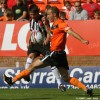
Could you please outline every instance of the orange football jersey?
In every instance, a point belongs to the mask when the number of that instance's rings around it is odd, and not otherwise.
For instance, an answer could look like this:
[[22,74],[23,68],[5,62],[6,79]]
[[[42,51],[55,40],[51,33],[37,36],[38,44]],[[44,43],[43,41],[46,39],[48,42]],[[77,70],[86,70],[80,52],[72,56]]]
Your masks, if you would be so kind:
[[51,42],[51,51],[63,51],[65,49],[66,39],[66,33],[69,28],[70,30],[70,27],[68,27],[67,22],[66,24],[63,20],[59,19],[55,22],[54,22],[51,28],[51,33],[52,31],[50,40]]

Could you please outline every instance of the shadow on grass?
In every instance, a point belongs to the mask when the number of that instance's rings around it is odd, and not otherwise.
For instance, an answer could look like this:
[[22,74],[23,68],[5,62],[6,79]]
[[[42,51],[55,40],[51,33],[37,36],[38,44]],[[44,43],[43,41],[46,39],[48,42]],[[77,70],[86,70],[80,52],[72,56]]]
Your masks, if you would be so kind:
[[19,98],[19,99],[14,98],[10,99],[12,98],[6,99],[1,99],[0,97],[0,100],[49,100],[53,98],[21,98],[23,99]]
[[94,94],[93,97],[100,97],[100,94]]
[[[68,96],[79,97],[84,97],[82,96],[87,97],[88,97],[90,96],[85,93],[75,94],[77,93],[67,93]],[[100,93],[93,93],[93,96],[91,97],[100,97]]]

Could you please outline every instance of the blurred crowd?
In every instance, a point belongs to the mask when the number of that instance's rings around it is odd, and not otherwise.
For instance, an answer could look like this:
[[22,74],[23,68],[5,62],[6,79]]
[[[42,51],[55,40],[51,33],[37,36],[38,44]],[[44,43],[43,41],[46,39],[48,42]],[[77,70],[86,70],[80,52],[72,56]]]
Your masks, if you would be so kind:
[[[59,17],[64,20],[99,20],[100,18],[100,5],[98,3],[94,2],[91,0],[87,0],[87,2],[86,3],[82,3],[79,1],[74,2],[74,4],[70,4],[72,3],[69,1],[65,1],[64,3],[64,7],[67,9],[61,10]],[[0,21],[26,21],[30,20],[30,18],[28,10],[30,6],[31,5],[36,4],[32,1],[34,0],[0,0]],[[47,10],[52,6],[50,5],[46,5],[45,10],[43,11],[40,10],[40,13],[41,15],[45,15]]]

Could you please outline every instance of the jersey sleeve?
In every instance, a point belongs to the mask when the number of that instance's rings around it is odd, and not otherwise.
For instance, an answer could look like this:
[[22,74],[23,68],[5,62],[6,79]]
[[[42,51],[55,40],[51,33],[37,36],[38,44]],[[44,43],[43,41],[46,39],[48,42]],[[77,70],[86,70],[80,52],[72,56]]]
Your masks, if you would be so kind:
[[62,30],[66,32],[70,29],[71,29],[68,25],[68,24],[64,22],[59,24],[59,29]]

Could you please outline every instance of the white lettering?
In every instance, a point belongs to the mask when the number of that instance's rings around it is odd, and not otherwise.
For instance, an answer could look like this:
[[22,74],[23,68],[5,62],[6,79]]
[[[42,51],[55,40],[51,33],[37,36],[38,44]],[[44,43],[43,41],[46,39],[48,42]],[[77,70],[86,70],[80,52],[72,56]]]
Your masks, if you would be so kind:
[[13,69],[8,69],[5,71],[5,75],[7,75],[9,77],[14,77],[11,75],[15,74],[15,73]]
[[55,83],[55,78],[53,73],[51,72],[49,72],[48,74],[48,78],[47,76],[46,81],[48,84]]
[[17,43],[16,45],[16,43],[12,43],[12,38],[15,24],[7,24],[5,30],[4,36],[2,44],[1,50],[16,50]]
[[27,49],[27,47],[26,38],[29,31],[29,24],[30,23],[26,24],[23,26],[22,27],[19,32],[18,37],[18,44],[21,49],[26,51]]
[[40,74],[40,72],[34,72],[33,77],[32,84],[35,84],[37,78]]
[[[86,85],[89,87],[96,88],[100,88],[100,84],[98,82],[100,81],[98,79],[100,75],[100,72],[95,71],[97,72],[85,71],[84,71],[80,68],[75,68],[70,72],[70,76],[73,77],[75,77],[77,75],[78,76],[80,81],[83,81],[83,83],[91,83],[89,85],[91,86]],[[40,84],[45,84],[43,83],[48,84],[55,84],[56,82],[55,76],[54,76],[52,72],[47,72],[49,71],[45,72],[40,72],[42,71],[38,72],[35,72],[31,74],[31,84],[37,84],[35,83]],[[20,69],[14,70],[16,69],[7,69],[5,72],[5,73],[8,77],[12,77],[19,74],[20,73]],[[27,82],[23,80],[25,79],[20,79],[22,80],[16,82],[16,84],[30,84]],[[71,86],[70,88],[75,88]],[[68,84],[66,83],[65,83],[66,85]],[[97,84],[94,84],[95,83]]]
[[85,84],[86,83],[91,83],[92,81],[93,76],[92,72],[86,72],[83,74],[87,76],[84,76],[83,80]]
[[[73,75],[77,72],[81,73],[79,74],[83,74],[83,73],[82,69],[78,68],[75,68],[71,71],[70,76],[73,77],[75,76]],[[82,81],[82,78],[80,76],[79,80]]]
[[42,72],[40,75],[40,79],[39,83],[42,84],[43,82],[44,76],[48,75],[47,74],[47,72]]
[[100,76],[100,72],[95,72],[94,81],[94,83],[97,83],[98,77]]

